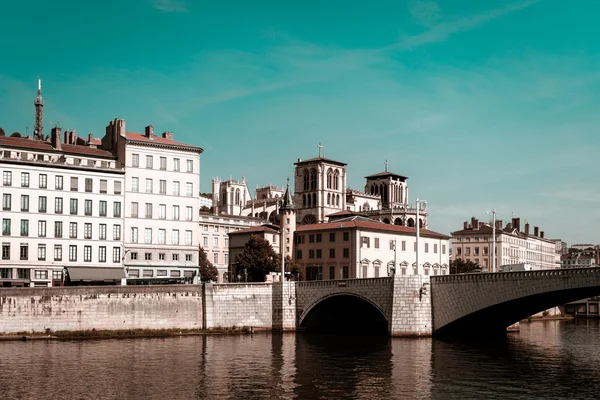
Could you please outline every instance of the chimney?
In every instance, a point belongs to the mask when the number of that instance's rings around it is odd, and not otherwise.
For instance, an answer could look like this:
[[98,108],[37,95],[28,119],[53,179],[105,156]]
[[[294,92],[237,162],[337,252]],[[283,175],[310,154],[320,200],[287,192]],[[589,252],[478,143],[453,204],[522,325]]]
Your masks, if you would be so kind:
[[540,234],[540,238],[544,238],[544,231],[541,231]]
[[466,230],[470,227],[469,226],[468,221],[464,221],[463,229]]
[[173,140],[174,135],[172,134],[174,133],[170,132],[166,131],[168,132],[163,132],[162,135],[163,138],[169,140]]
[[148,138],[152,138],[154,135],[154,129],[152,125],[150,125],[145,127],[145,137]]
[[66,130],[64,133],[64,144],[70,144],[70,132]]
[[539,236],[539,227],[535,226],[534,227],[534,236],[537,236],[535,237]]
[[526,223],[525,226],[525,234],[528,235],[529,235],[530,230],[530,226],[529,223]]
[[507,223],[506,228],[506,230],[512,230],[513,228],[513,224],[511,223]]
[[479,228],[479,224],[478,220],[474,217],[473,216],[471,220],[471,224],[473,228],[473,229],[478,230]]
[[515,229],[519,232],[521,232],[520,227],[521,227],[520,224],[520,218],[515,218]]
[[496,229],[498,230],[502,230],[503,222],[502,220],[496,220]]
[[62,129],[59,127],[53,127],[51,130],[51,141],[52,147],[57,150],[62,150],[61,142],[61,138],[60,137]]
[[76,130],[72,130],[70,133],[70,138],[71,136],[70,143],[70,144],[74,144],[73,145],[77,144],[77,137]]

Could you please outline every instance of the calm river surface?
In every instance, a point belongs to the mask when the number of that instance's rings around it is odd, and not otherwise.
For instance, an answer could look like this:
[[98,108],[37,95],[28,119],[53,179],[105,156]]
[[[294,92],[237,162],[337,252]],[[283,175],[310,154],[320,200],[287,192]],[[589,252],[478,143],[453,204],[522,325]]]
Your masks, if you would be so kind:
[[600,327],[598,321],[549,321],[521,324],[521,332],[501,339],[485,340],[395,339],[365,336],[331,336],[315,334],[260,334],[240,336],[200,336],[160,339],[124,339],[120,340],[0,342],[0,399],[331,399],[592,399],[600,397]]

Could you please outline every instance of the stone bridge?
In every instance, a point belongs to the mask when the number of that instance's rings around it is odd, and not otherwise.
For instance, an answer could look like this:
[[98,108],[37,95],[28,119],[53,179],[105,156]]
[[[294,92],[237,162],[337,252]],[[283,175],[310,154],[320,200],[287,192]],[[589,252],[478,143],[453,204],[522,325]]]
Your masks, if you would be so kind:
[[572,269],[562,269],[497,273],[484,273],[435,276],[431,276],[431,286],[433,334],[487,332],[505,332],[507,327],[538,312],[579,299],[590,297],[600,294],[600,268],[574,268]]

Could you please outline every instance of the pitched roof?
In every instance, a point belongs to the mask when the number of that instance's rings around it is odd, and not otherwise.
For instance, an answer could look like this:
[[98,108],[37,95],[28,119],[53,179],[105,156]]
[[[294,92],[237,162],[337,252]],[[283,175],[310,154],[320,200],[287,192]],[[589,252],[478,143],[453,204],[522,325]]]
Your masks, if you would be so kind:
[[62,151],[55,149],[50,142],[26,138],[6,137],[0,137],[0,146],[5,146],[29,150],[35,150],[56,153],[64,153],[85,155],[98,157],[111,158],[116,158],[111,152],[104,150],[82,145],[77,145],[61,144]]
[[289,182],[286,189],[286,190],[284,194],[282,204],[280,208],[282,210],[293,210],[294,208],[294,204],[292,196],[289,190]]
[[256,233],[268,233],[279,234],[279,230],[274,229],[272,225],[259,225],[261,226],[257,226],[244,229],[232,232],[229,232],[229,235],[246,234],[251,233],[249,234]]
[[[298,227],[296,232],[304,232],[325,230],[338,229],[358,228],[385,232],[390,233],[406,234],[411,236],[416,235],[416,228],[387,224],[368,218],[360,216],[353,216],[355,217],[346,218],[333,222],[304,225]],[[444,239],[449,239],[449,236],[426,229],[420,229],[419,236],[426,237]]]
[[294,165],[300,165],[317,162],[324,162],[333,164],[341,166],[345,166],[348,164],[341,162],[337,161],[320,156],[319,157],[311,158],[312,159],[303,160],[299,159],[298,162],[294,163]]
[[199,150],[199,152],[203,152],[203,149],[199,147],[168,139],[155,135],[150,138],[147,137],[143,134],[131,132],[127,132],[126,136],[128,140],[133,141],[150,144],[151,143],[174,146],[183,147]]
[[373,179],[384,178],[388,177],[397,178],[403,181],[404,181],[409,178],[408,177],[387,171],[383,172],[382,172],[370,175],[365,177],[367,179]]

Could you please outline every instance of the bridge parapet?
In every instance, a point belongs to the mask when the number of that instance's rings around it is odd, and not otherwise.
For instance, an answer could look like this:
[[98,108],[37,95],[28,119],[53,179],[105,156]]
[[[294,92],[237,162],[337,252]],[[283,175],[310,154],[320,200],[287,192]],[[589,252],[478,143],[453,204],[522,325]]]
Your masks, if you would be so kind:
[[521,280],[525,278],[554,277],[561,276],[576,276],[584,274],[590,275],[593,274],[600,274],[600,267],[593,267],[591,268],[566,268],[546,270],[524,271],[518,271],[491,273],[477,273],[463,274],[445,275],[431,276],[431,282],[437,284],[480,281],[481,282],[515,280],[516,279]]

